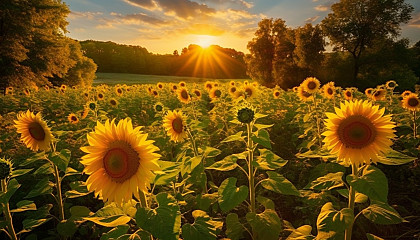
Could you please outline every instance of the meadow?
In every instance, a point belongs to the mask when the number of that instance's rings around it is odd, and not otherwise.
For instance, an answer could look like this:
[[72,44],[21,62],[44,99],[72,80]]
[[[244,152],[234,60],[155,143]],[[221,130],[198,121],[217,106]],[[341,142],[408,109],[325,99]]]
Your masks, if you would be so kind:
[[420,239],[420,172],[418,164],[418,113],[420,102],[416,92],[405,91],[392,81],[360,93],[355,87],[345,89],[330,83],[321,86],[316,78],[308,78],[298,87],[285,91],[279,88],[270,89],[249,80],[216,80],[122,74],[99,74],[93,87],[75,87],[65,86],[21,89],[7,88],[6,95],[0,96],[0,175],[2,186],[0,200],[4,218],[0,219],[0,239],[169,239],[233,239],[273,240],[278,239]]

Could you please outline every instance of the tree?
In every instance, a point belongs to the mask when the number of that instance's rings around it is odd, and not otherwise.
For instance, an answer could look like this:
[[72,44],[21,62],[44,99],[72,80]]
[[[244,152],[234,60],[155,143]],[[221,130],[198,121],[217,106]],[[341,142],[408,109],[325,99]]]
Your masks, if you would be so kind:
[[[89,61],[81,57],[74,57],[75,51],[80,51],[80,46],[77,48],[78,43],[70,39],[65,36],[67,23],[66,18],[69,12],[67,5],[59,0],[1,0],[0,5],[0,81],[2,87],[10,85],[14,86],[37,85],[49,84],[49,79],[64,79],[67,75],[70,69],[74,67],[78,68],[82,65]],[[93,65],[87,69],[94,70]],[[89,77],[93,79],[90,72]]]
[[400,32],[400,24],[408,22],[411,18],[412,6],[402,0],[341,0],[331,6],[332,11],[321,23],[322,28],[336,50],[348,51],[352,56],[354,61],[353,68],[353,81],[357,81],[360,65],[360,59],[363,52],[368,48],[372,47],[376,39],[390,38],[394,38],[398,36]]
[[252,78],[262,83],[263,85],[271,87],[278,85],[284,89],[293,87],[300,83],[305,77],[315,75],[317,68],[321,63],[323,59],[324,43],[323,36],[320,27],[309,24],[299,28],[295,29],[288,28],[282,19],[263,19],[259,24],[259,28],[256,32],[254,38],[248,43],[248,47],[250,54],[246,56],[247,70],[247,74]]

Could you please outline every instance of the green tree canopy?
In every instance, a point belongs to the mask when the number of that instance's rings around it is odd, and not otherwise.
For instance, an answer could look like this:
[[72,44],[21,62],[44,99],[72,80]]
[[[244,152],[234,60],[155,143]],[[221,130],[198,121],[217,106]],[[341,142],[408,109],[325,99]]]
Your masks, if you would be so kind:
[[353,56],[354,63],[353,80],[357,80],[360,66],[360,58],[363,52],[368,48],[372,47],[376,39],[395,38],[400,34],[400,24],[408,22],[411,18],[411,14],[413,10],[412,6],[403,0],[341,0],[331,6],[332,12],[322,21],[321,25],[324,32],[329,39],[336,50],[347,51]]

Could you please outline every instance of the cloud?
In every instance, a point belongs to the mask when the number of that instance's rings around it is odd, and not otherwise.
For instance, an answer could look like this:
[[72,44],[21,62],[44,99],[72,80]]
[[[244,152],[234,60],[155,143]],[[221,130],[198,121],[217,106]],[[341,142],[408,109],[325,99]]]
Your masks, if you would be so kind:
[[419,13],[414,14],[412,20],[407,24],[411,27],[420,28],[420,12],[417,12]]
[[315,17],[307,18],[305,21],[305,23],[312,23],[319,19],[321,17],[319,16],[313,16]]
[[221,26],[218,26],[214,24],[192,24],[187,28],[180,31],[181,32],[188,34],[206,35],[219,36],[226,32],[225,31]]
[[71,11],[69,15],[68,14],[68,18],[72,20],[81,18],[85,18],[89,20],[92,20],[98,17],[103,15],[103,12],[85,12]]
[[246,8],[248,9],[253,7],[255,5],[251,3],[244,0],[201,0],[202,2],[220,5],[229,5],[232,7],[236,6]]
[[157,18],[147,15],[144,13],[138,13],[134,14],[130,14],[121,16],[118,17],[122,20],[123,23],[128,24],[135,24],[139,25],[142,23],[146,23],[159,26],[159,25],[163,25],[168,23],[167,22],[161,19]]
[[316,10],[319,11],[328,11],[330,7],[331,6],[323,5],[319,5],[313,8]]
[[134,6],[143,8],[149,10],[153,10],[157,8],[157,4],[152,0],[122,0],[125,2],[129,4]]

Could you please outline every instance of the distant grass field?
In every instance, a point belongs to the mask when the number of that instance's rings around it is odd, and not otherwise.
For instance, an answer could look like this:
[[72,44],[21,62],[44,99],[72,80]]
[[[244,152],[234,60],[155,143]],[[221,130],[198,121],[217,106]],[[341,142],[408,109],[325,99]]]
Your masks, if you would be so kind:
[[[172,76],[145,75],[139,74],[113,73],[96,73],[96,77],[97,77],[94,81],[94,85],[106,84],[110,85],[123,84],[131,85],[136,84],[154,84],[160,82],[165,83],[176,82],[184,81],[188,83],[203,83],[206,81],[212,81],[216,80],[216,79],[192,77]],[[239,81],[243,81],[247,79],[217,79],[218,81],[224,82],[228,82],[232,80]]]

